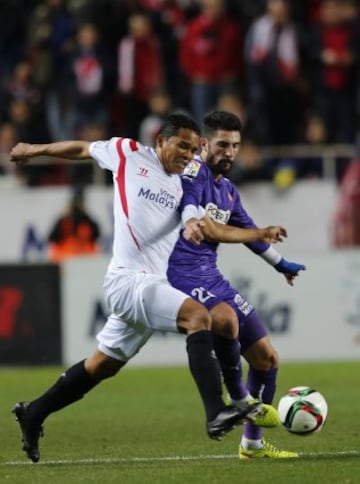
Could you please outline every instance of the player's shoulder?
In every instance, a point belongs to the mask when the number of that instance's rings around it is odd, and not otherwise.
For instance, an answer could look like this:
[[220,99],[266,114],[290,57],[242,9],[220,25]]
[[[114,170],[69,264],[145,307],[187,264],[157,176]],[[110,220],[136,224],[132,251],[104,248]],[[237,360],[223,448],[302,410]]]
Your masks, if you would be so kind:
[[113,144],[119,145],[120,146],[124,149],[129,149],[132,151],[144,150],[146,148],[141,142],[131,138],[119,136],[114,136],[104,142],[107,142]]
[[120,148],[129,153],[132,152],[136,152],[143,151],[145,150],[145,146],[143,145],[138,141],[134,139],[130,138],[122,137],[117,137],[119,138],[114,138],[116,143]]
[[91,143],[89,151],[92,157],[99,158],[109,156],[116,160],[124,161],[127,160],[154,160],[155,156],[152,149],[131,138],[121,137],[114,137],[103,141],[98,141]]
[[202,172],[204,168],[204,164],[200,158],[195,158],[189,162],[186,166],[183,172],[183,176],[191,178],[197,178]]
[[240,198],[239,191],[237,187],[232,181],[225,177],[223,177],[222,180],[223,186],[226,187],[227,192],[230,194],[233,199],[238,198]]
[[236,186],[229,178],[223,177],[223,183],[227,186],[229,190],[233,191],[237,191],[237,187]]
[[118,136],[114,136],[110,138],[102,140],[97,140],[90,143],[90,146],[97,148],[113,146],[115,146],[120,150],[130,149],[134,151],[137,150],[140,144],[136,141],[132,139]]

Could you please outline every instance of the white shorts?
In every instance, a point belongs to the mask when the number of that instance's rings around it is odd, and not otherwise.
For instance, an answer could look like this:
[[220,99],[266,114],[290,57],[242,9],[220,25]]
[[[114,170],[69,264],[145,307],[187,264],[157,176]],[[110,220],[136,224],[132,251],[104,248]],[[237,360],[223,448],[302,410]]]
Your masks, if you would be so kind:
[[105,325],[97,336],[99,350],[111,357],[122,361],[126,361],[133,357],[148,340],[154,331],[178,332],[176,324],[177,316],[182,304],[189,296],[171,286],[165,277],[122,269],[108,271],[105,278],[104,285],[105,298],[111,313]]

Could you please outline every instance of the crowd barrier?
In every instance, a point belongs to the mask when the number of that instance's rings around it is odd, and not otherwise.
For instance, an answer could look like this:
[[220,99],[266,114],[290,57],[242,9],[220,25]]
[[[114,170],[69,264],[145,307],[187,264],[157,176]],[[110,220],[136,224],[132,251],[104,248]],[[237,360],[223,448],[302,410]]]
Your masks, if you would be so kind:
[[[322,160],[322,170],[324,178],[331,179],[336,179],[336,167],[338,159],[353,159],[358,157],[358,147],[353,144],[316,144],[312,145],[306,144],[292,144],[294,145],[271,146],[262,146],[258,148],[262,159],[266,160],[273,159],[292,160],[312,158],[318,158]],[[96,185],[105,185],[106,181],[105,172],[91,159],[85,160],[71,160],[70,164],[74,166],[89,166],[93,167],[92,174],[92,182]],[[54,164],[54,158],[42,156],[33,158],[30,164],[38,166],[46,166]],[[6,157],[0,157],[0,168],[10,162]],[[57,163],[62,164],[64,161],[60,159]],[[5,173],[8,170],[4,169]]]
[[[242,246],[228,245],[220,251],[219,264],[229,280],[256,309],[266,325],[272,340],[283,361],[318,361],[356,359],[360,357],[360,252],[356,250],[325,251],[317,253],[292,253],[290,258],[306,264],[307,269],[297,278],[294,288],[287,285],[284,276]],[[102,292],[102,282],[109,260],[107,256],[72,258],[63,263],[61,270],[55,266],[43,264],[1,266],[0,271],[0,291],[1,307],[0,330],[0,364],[72,364],[92,353],[96,346],[96,334],[106,320],[107,311]],[[185,335],[155,334],[129,364],[138,366],[181,365],[186,364]]]
[[[266,226],[272,224],[280,224],[285,226],[289,234],[286,244],[286,249],[303,250],[322,250],[331,248],[330,231],[337,198],[337,184],[332,180],[312,180],[299,182],[285,193],[278,193],[270,183],[259,183],[242,187],[240,193],[243,205],[259,226]],[[47,238],[55,221],[64,212],[72,195],[70,187],[45,187],[37,189],[20,188],[0,191],[0,218],[2,226],[2,235],[0,239],[0,262],[47,262]],[[111,187],[97,187],[91,186],[84,192],[87,212],[98,222],[101,233],[100,245],[102,253],[110,254],[112,247],[113,225],[113,191]]]

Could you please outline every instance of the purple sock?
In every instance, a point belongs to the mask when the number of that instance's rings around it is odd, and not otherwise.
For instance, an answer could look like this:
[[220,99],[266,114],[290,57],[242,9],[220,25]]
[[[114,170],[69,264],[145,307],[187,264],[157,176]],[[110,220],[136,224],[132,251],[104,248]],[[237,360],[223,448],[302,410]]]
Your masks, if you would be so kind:
[[242,375],[240,355],[240,345],[238,340],[230,340],[217,335],[213,334],[214,349],[222,371],[224,382],[229,393],[232,399],[237,400],[244,398],[248,393],[246,388],[242,381]]
[[[250,368],[248,375],[247,386],[248,390],[253,397],[262,400],[264,403],[271,404],[276,390],[276,379],[278,368],[273,368],[267,371],[261,371]],[[244,436],[249,439],[256,440],[260,440],[262,436],[262,428],[247,422],[244,426]]]

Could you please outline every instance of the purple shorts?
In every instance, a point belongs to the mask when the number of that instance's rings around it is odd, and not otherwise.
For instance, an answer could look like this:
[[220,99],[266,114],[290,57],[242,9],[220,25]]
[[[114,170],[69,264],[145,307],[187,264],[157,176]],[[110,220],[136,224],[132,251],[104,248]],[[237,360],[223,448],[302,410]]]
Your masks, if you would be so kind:
[[235,289],[230,284],[220,273],[214,275],[210,278],[201,278],[177,277],[168,273],[170,283],[196,300],[204,305],[209,311],[217,305],[223,302],[227,303],[235,310],[239,322],[241,351],[243,352],[257,341],[267,335],[267,331],[264,325],[258,317],[255,308]]

